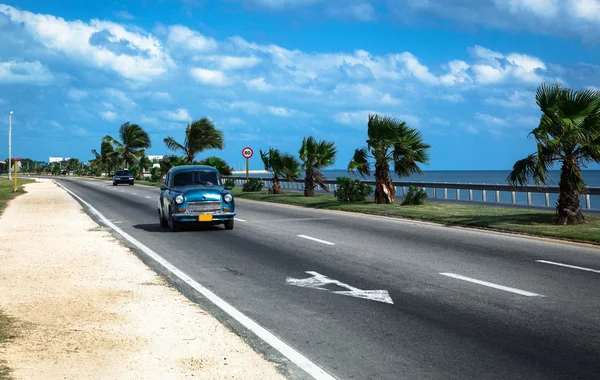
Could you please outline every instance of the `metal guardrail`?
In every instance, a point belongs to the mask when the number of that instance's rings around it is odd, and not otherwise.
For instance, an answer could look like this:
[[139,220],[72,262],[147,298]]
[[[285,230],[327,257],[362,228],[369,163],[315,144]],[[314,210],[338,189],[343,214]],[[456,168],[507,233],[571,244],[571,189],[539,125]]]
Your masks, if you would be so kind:
[[[492,192],[495,203],[508,203],[506,202],[501,202],[501,192],[506,193],[510,193],[510,203],[517,204],[517,195],[525,194],[527,205],[533,205],[532,200],[532,194],[538,194],[543,195],[543,202],[546,207],[550,207],[550,195],[559,194],[559,186],[553,186],[544,187],[536,186],[514,186],[502,184],[478,184],[435,182],[411,182],[399,181],[394,183],[397,195],[406,196],[407,191],[410,186],[415,186],[425,189],[433,199],[452,199],[452,194],[456,200],[476,201],[474,191],[481,192],[480,202],[488,202],[488,192]],[[303,190],[304,183],[304,179],[300,179],[295,181],[279,181],[284,190],[294,190],[298,191]],[[591,196],[600,196],[600,187],[587,187],[588,193],[582,196],[585,200],[585,209],[592,209]],[[336,180],[326,180],[325,182],[330,192],[335,191],[337,182]],[[253,177],[261,181],[267,188],[272,181],[272,178],[264,177]],[[245,182],[245,178],[235,177],[223,177],[234,179],[236,185],[242,186]],[[364,180],[364,183],[373,187],[377,182]],[[461,190],[465,191],[466,195],[463,197]]]

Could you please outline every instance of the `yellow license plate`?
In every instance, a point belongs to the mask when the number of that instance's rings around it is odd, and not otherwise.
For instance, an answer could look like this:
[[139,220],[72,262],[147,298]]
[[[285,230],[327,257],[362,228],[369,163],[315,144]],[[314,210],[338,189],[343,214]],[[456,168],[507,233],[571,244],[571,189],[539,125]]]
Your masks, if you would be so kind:
[[212,221],[213,219],[213,215],[211,214],[202,214],[200,215],[199,216],[199,221]]

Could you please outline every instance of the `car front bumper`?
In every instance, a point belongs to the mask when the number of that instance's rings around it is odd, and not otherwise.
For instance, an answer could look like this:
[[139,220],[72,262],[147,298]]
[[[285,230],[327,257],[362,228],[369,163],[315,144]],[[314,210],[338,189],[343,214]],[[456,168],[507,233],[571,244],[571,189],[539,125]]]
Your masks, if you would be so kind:
[[[190,212],[184,213],[176,213],[172,215],[174,220],[179,223],[184,222],[214,223],[218,223],[226,221],[233,220],[236,214],[235,212],[220,212],[212,213]],[[205,217],[211,216],[211,220],[201,220],[201,215]]]

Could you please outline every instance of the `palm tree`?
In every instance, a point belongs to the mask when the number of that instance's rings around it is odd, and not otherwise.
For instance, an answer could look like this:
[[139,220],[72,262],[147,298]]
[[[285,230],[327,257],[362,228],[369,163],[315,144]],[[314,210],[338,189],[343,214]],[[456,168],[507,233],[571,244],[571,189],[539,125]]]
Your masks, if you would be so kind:
[[224,148],[223,133],[222,131],[216,129],[213,123],[207,118],[205,117],[188,124],[185,133],[185,139],[183,144],[176,142],[172,137],[168,137],[163,140],[167,147],[169,149],[173,151],[182,151],[187,158],[187,163],[192,164],[196,155],[204,150],[217,149],[221,150]]
[[143,180],[144,178],[144,171],[148,171],[151,165],[152,165],[152,161],[146,156],[145,151],[144,151],[140,157],[138,165],[140,170],[139,171],[139,179]]
[[120,126],[119,135],[120,141],[108,135],[103,138],[116,146],[116,150],[125,163],[127,169],[135,165],[138,161],[140,156],[145,153],[145,149],[151,147],[151,143],[150,138],[146,131],[142,129],[139,125],[127,122]]
[[299,155],[302,162],[301,168],[305,171],[305,176],[304,197],[311,197],[315,195],[315,187],[319,186],[326,191],[330,191],[325,184],[325,177],[319,170],[334,164],[337,151],[333,142],[325,141],[318,142],[311,136],[303,139],[302,145],[299,151]]
[[110,171],[112,167],[118,153],[114,149],[113,145],[107,139],[103,139],[101,145],[101,149],[99,154],[95,149],[92,149],[92,153],[96,156],[95,160],[97,164],[100,171],[101,172],[106,169],[108,175],[110,175]]
[[182,166],[187,164],[187,159],[188,158],[174,155],[168,155],[164,157],[163,158],[163,159],[159,161],[161,175],[166,175],[169,170],[173,167],[178,166]]
[[[376,185],[374,197],[377,204],[387,204],[394,203],[396,191],[390,173],[390,164],[393,164],[395,174],[399,177],[404,177],[414,174],[424,174],[418,164],[427,164],[429,160],[428,150],[432,147],[424,143],[421,133],[416,129],[408,126],[406,122],[396,119],[369,114],[367,147],[355,150],[354,156],[347,167],[350,172],[357,171],[361,176],[370,175],[372,165],[374,164]],[[373,158],[374,163],[368,161]]]
[[559,197],[556,208],[556,224],[569,224],[584,223],[585,219],[581,211],[580,195],[586,193],[587,188],[582,176],[581,168],[592,162],[600,163],[600,92],[592,90],[575,91],[557,84],[550,86],[543,84],[537,88],[536,101],[542,113],[540,124],[528,135],[533,135],[537,143],[537,151],[516,162],[507,180],[511,184],[525,185],[532,176],[535,185],[547,185],[549,170],[558,162],[561,166],[561,173],[559,183]]
[[277,149],[270,148],[268,151],[264,152],[260,149],[260,154],[266,171],[268,171],[273,175],[272,186],[268,191],[269,194],[284,194],[283,190],[280,185],[280,180],[285,180],[290,181],[298,179],[299,175],[300,163],[292,154],[286,153],[282,153]]
[[228,165],[226,161],[220,158],[215,156],[211,156],[204,159],[196,163],[198,164],[210,166],[216,168],[219,172],[221,176],[231,176],[233,168]]

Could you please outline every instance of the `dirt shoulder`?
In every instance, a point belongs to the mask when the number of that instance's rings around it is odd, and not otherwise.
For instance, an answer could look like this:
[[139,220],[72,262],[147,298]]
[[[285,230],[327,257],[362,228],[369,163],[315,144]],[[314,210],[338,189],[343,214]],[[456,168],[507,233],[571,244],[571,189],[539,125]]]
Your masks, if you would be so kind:
[[167,284],[110,234],[89,218],[76,201],[52,182],[46,181],[26,185],[27,193],[13,200],[0,218],[0,229],[3,239],[0,249],[0,310],[17,322],[12,326],[16,336],[0,347],[0,355],[17,379],[90,379],[109,378],[129,379],[152,378],[257,379],[284,379],[274,364],[265,360],[236,335]]

